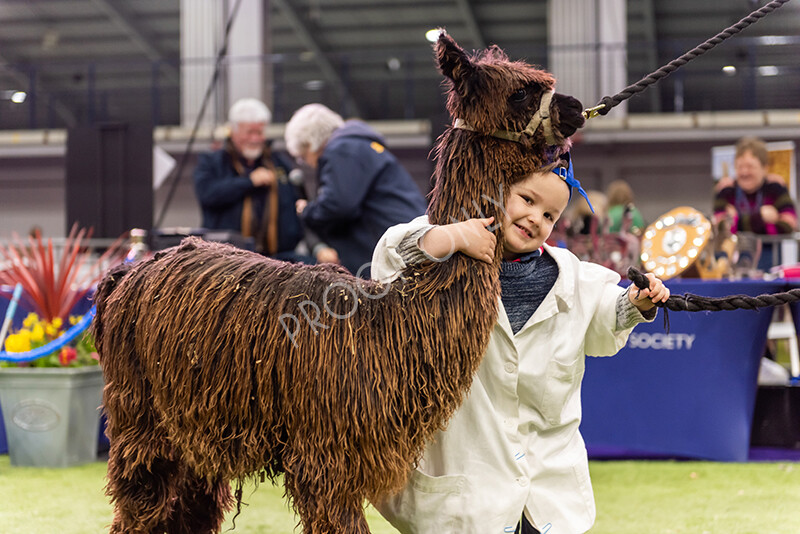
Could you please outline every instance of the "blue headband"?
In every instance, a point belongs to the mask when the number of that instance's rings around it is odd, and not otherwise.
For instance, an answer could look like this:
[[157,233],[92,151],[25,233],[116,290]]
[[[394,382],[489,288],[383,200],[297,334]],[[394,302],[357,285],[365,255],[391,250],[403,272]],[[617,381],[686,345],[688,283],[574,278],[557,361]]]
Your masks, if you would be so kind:
[[563,159],[567,161],[569,167],[557,167],[551,171],[557,175],[565,181],[569,188],[569,199],[571,200],[573,188],[576,188],[578,192],[585,200],[594,214],[594,209],[589,200],[586,192],[581,186],[580,182],[575,178],[571,158],[569,152],[560,156],[560,159]]

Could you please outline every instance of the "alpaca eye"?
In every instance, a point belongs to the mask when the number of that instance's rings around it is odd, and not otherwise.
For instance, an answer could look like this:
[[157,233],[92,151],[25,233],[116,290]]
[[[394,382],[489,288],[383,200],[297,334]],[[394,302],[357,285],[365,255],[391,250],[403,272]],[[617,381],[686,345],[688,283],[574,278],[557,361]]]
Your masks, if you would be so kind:
[[514,93],[509,97],[509,101],[515,103],[521,103],[527,98],[528,94],[527,89],[520,89]]

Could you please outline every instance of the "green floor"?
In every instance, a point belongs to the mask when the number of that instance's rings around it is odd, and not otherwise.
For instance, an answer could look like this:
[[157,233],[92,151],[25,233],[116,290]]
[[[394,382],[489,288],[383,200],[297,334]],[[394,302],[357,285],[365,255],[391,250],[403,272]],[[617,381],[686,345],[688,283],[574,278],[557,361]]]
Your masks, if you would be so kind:
[[[800,528],[800,463],[761,463],[733,464],[694,462],[640,462],[591,462],[591,471],[596,494],[598,517],[591,534],[799,534]],[[112,510],[102,492],[106,465],[101,462],[68,469],[15,468],[10,466],[8,456],[0,457],[0,534],[91,534],[107,532]],[[254,493],[251,489],[245,493],[246,506],[237,520],[234,533],[252,534],[291,533],[297,522],[282,498],[282,489],[263,484]],[[387,534],[395,532],[374,510],[368,509],[368,515],[373,534]]]

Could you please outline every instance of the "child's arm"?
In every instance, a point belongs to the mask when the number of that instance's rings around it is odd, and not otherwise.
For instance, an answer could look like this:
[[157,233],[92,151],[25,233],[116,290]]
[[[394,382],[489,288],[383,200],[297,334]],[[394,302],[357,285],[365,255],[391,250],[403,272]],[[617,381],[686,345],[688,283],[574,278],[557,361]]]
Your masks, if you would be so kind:
[[416,242],[424,232],[432,228],[425,214],[407,223],[396,225],[386,230],[374,249],[370,268],[371,278],[385,283],[389,283],[400,275],[403,270],[408,266],[408,262],[403,253],[408,246],[409,242],[416,247]]
[[646,276],[649,281],[649,288],[639,290],[635,285],[631,285],[628,291],[628,297],[631,303],[643,312],[651,309],[659,302],[666,302],[670,295],[669,289],[665,286],[661,280],[651,273],[647,273]]
[[474,219],[442,226],[435,226],[429,230],[418,240],[419,249],[435,260],[442,261],[447,259],[456,252],[461,252],[476,259],[490,263],[494,260],[496,244],[496,235],[486,228],[493,223],[494,217],[480,219]]
[[663,282],[648,272],[647,276],[650,284],[647,289],[639,290],[633,283],[626,292],[620,293],[616,306],[617,314],[616,331],[630,329],[644,320],[648,322],[655,319],[657,312],[654,302],[664,302],[668,299],[670,294],[669,289],[664,286]]
[[638,288],[622,288],[618,285],[619,275],[597,264],[580,262],[581,281],[575,289],[580,290],[585,289],[591,294],[596,306],[585,334],[585,354],[592,356],[609,356],[615,354],[625,345],[632,330],[638,323],[651,322],[656,319],[657,309],[652,303],[667,297],[662,281],[648,277],[649,288],[637,294]]
[[[388,229],[380,239],[373,253],[371,268],[371,277],[387,284],[399,276],[400,272],[408,266],[418,264],[425,261],[444,261],[457,251],[488,262],[493,261],[496,236],[485,228],[494,218],[475,219],[444,226],[435,226],[428,223],[427,216],[421,216],[408,223],[397,225]],[[424,249],[421,241],[428,237]]]

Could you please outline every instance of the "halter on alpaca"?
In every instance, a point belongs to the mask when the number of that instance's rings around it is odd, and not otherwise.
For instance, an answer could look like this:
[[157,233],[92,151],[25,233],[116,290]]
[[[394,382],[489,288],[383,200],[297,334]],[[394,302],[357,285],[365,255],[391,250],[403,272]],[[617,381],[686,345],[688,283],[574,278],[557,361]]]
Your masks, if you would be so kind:
[[[558,144],[553,132],[550,114],[549,110],[554,91],[547,91],[542,94],[539,107],[523,131],[518,132],[505,130],[496,130],[490,134],[495,137],[516,142],[519,142],[523,135],[533,136],[541,125],[544,138],[549,146],[553,146]],[[458,118],[454,121],[453,128],[459,128],[474,131],[476,130],[462,119]]]

